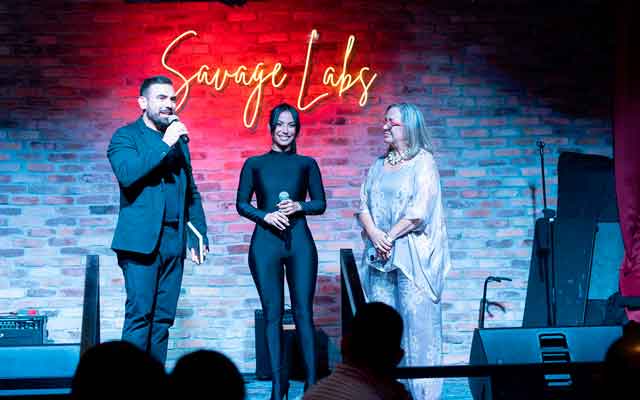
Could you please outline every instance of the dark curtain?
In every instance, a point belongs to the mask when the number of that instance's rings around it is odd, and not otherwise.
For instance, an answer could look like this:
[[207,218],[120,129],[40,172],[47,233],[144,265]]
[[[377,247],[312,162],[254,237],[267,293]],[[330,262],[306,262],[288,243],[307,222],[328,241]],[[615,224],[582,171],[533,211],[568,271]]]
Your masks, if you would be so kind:
[[[620,273],[620,291],[623,296],[640,296],[640,25],[637,18],[640,14],[640,2],[636,0],[616,0],[616,60],[613,122],[616,187],[620,225],[624,242],[625,254]],[[640,322],[640,311],[626,311],[629,319]]]

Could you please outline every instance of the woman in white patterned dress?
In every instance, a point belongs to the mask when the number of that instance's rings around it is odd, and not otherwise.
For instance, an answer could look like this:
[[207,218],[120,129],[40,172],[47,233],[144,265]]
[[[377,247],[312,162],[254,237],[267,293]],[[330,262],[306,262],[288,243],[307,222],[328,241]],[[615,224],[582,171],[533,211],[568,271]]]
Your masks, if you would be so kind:
[[[380,301],[395,307],[402,315],[405,325],[402,344],[405,351],[403,366],[428,366],[440,364],[442,359],[442,318],[440,302],[444,279],[451,265],[450,261],[439,174],[433,155],[431,141],[421,112],[416,106],[406,103],[393,104],[387,108],[383,127],[384,141],[388,147],[386,154],[376,160],[368,172],[366,179],[361,188],[361,202],[358,219],[363,228],[365,248],[362,262],[359,267],[363,287],[368,301]],[[440,399],[442,388],[442,379],[413,379],[405,382],[414,399]]]

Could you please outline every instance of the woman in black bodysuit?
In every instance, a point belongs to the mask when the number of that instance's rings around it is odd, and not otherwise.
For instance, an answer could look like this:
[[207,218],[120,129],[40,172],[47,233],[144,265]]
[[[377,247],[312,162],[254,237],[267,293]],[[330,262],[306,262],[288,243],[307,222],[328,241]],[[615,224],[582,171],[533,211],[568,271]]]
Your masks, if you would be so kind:
[[[272,372],[272,399],[281,399],[288,391],[288,377],[283,369],[282,328],[284,285],[285,274],[289,287],[293,313],[305,364],[307,385],[314,384],[316,380],[316,359],[313,318],[313,300],[317,275],[318,263],[317,251],[310,231],[307,225],[305,215],[321,215],[326,209],[325,195],[319,168],[314,159],[296,154],[295,140],[300,130],[300,123],[297,110],[284,102],[270,112],[269,124],[272,140],[271,151],[259,156],[251,157],[245,161],[240,177],[236,203],[238,213],[256,223],[249,250],[249,266],[261,300],[265,320],[267,341]],[[254,192],[256,196],[257,208],[250,204]],[[305,201],[308,193],[310,200]]]

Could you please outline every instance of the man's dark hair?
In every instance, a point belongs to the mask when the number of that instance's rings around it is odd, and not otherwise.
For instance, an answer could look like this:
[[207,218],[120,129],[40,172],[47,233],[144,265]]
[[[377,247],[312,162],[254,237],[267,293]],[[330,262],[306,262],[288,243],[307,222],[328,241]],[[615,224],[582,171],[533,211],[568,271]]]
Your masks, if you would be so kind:
[[160,75],[156,76],[150,77],[143,81],[140,87],[140,96],[145,96],[147,89],[151,86],[155,84],[166,84],[173,85],[173,82],[168,77]]
[[401,348],[401,343],[403,328],[403,322],[399,313],[389,305],[379,302],[373,302],[362,305],[357,311],[352,323],[352,329],[350,333],[344,355],[347,360],[379,370],[395,367],[394,363],[398,361],[396,357]]

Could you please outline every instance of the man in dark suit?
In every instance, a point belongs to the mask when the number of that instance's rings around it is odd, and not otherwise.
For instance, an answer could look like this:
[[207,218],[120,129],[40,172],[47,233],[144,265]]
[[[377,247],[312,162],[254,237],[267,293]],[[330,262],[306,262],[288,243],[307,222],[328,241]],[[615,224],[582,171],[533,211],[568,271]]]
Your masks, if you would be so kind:
[[122,338],[147,351],[162,363],[166,361],[169,328],[174,322],[182,278],[184,261],[187,246],[192,260],[199,264],[204,261],[197,250],[197,242],[187,227],[188,221],[201,233],[204,240],[204,252],[208,251],[206,235],[206,222],[200,196],[192,175],[189,151],[185,139],[188,133],[184,124],[175,120],[176,95],[171,80],[163,75],[145,79],[141,86],[138,102],[143,114],[138,120],[117,130],[112,137],[107,154],[120,188],[120,210],[112,246],[118,257],[118,262],[123,271],[127,296]]

